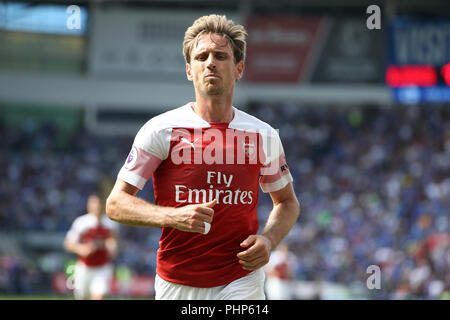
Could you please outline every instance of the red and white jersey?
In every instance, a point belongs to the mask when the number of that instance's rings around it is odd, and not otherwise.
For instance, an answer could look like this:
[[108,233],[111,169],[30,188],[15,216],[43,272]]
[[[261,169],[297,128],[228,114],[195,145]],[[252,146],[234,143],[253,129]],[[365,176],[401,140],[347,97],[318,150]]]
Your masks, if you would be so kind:
[[267,124],[248,114],[233,107],[234,117],[230,123],[208,123],[196,114],[192,109],[193,102],[164,113],[149,120],[136,135],[131,151],[118,175],[120,179],[142,190],[148,179],[153,178],[156,205],[178,207],[196,203],[204,203],[217,199],[211,228],[208,234],[185,232],[172,228],[163,228],[157,258],[157,272],[160,277],[171,282],[197,287],[212,287],[226,284],[251,272],[243,270],[236,256],[242,249],[239,244],[251,234],[256,234],[258,230],[257,208],[259,185],[264,192],[273,192],[283,188],[292,181],[278,133]]
[[110,258],[107,250],[104,245],[106,239],[110,238],[112,234],[118,230],[118,224],[104,216],[103,216],[99,222],[96,216],[90,212],[76,218],[66,236],[71,241],[81,243],[93,242],[98,248],[94,253],[85,258],[78,256],[78,260],[89,266],[96,267],[104,265],[110,262]]
[[266,270],[272,270],[271,275],[277,278],[286,280],[287,279],[291,279],[297,265],[297,258],[293,253],[289,252],[281,252],[277,250],[271,254],[270,259],[268,263],[265,267]]

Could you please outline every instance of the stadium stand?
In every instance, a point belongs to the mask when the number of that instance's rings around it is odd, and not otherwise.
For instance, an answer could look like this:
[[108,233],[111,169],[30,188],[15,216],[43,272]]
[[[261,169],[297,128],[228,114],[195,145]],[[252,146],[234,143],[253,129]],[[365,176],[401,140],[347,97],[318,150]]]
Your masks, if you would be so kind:
[[[337,108],[283,104],[252,103],[247,111],[279,128],[302,207],[301,218],[285,240],[298,260],[295,272],[296,280],[347,284],[364,284],[368,275],[364,272],[369,265],[379,265],[383,271],[382,290],[366,291],[367,297],[394,299],[417,298],[436,299],[448,293],[450,283],[449,236],[450,180],[449,176],[450,138],[450,111],[445,106],[430,108],[426,106],[393,108],[370,105],[357,108]],[[65,143],[57,143],[61,137],[56,127],[49,122],[39,127],[28,122],[20,128],[11,128],[2,124],[0,134],[3,138],[0,158],[1,190],[0,225],[18,233],[36,230],[51,232],[66,231],[75,217],[84,211],[85,197],[99,186],[99,181],[113,181],[128,151],[130,137],[99,137],[81,129],[66,137]],[[66,255],[41,251],[34,259],[10,252],[1,256],[1,272],[0,291],[4,293],[27,293],[44,288],[52,274],[63,269],[68,259]],[[154,275],[156,250],[160,230],[120,226],[120,255],[116,261],[116,265],[126,265],[136,274]],[[268,196],[260,193],[260,222],[263,226],[271,205]],[[140,195],[151,201],[151,182]]]

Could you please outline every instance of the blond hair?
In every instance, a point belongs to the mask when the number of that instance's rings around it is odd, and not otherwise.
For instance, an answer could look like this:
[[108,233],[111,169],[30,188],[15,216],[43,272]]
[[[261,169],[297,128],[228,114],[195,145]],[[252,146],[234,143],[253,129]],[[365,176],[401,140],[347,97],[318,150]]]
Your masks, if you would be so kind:
[[244,27],[241,25],[234,24],[233,20],[228,20],[225,15],[219,16],[221,15],[212,14],[207,16],[203,16],[194,21],[193,25],[186,30],[183,43],[183,53],[186,63],[190,63],[191,59],[190,54],[200,35],[205,34],[218,34],[228,39],[232,47],[234,55],[235,63],[245,60],[246,50],[246,39],[247,33]]

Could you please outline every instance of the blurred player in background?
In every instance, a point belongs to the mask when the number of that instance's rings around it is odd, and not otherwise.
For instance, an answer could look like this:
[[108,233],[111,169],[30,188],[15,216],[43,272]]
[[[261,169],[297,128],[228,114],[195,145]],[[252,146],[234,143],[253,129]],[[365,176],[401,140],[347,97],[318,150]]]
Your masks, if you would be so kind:
[[76,299],[86,299],[101,300],[109,291],[109,286],[112,279],[114,269],[112,261],[117,255],[118,251],[117,238],[116,234],[118,225],[106,217],[103,213],[102,201],[98,195],[89,195],[87,203],[87,213],[77,218],[73,223],[65,238],[64,246],[67,251],[78,256],[74,277],[74,295]]
[[267,277],[266,284],[266,290],[267,298],[271,300],[286,300],[293,299],[294,295],[292,291],[292,282],[294,279],[294,271],[297,263],[297,259],[293,253],[289,249],[288,245],[285,243],[281,243],[272,254],[269,262],[265,267]]
[[[268,124],[232,106],[235,83],[243,76],[247,34],[243,26],[235,24],[224,16],[212,15],[199,18],[186,30],[183,46],[188,80],[192,81],[195,89],[195,101],[160,115],[148,121],[137,134],[130,153],[118,175],[116,183],[107,201],[107,214],[112,219],[125,224],[163,228],[157,258],[157,273],[155,281],[156,299],[265,299],[264,288],[265,275],[262,268],[269,260],[270,254],[295,224],[299,214],[299,204],[293,189],[292,180],[278,133]],[[274,207],[261,234],[257,234],[258,230],[257,208],[259,185],[264,192],[270,193]],[[155,205],[138,198],[136,194],[152,176],[155,193]],[[241,153],[243,163],[228,160]],[[231,140],[225,139],[229,135],[236,135]]]

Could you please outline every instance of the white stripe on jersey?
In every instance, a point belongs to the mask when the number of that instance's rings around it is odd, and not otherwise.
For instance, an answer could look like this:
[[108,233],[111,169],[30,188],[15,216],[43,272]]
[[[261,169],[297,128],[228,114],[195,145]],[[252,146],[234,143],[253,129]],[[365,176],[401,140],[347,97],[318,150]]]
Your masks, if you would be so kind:
[[[78,242],[80,238],[80,236],[88,230],[92,228],[96,228],[98,225],[98,221],[95,215],[91,213],[87,213],[76,218],[67,234],[67,238],[71,241]],[[115,222],[104,216],[102,216],[101,221],[103,227],[114,231],[118,229],[118,223]]]

